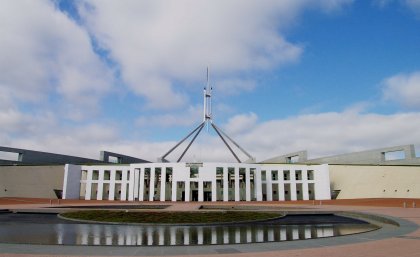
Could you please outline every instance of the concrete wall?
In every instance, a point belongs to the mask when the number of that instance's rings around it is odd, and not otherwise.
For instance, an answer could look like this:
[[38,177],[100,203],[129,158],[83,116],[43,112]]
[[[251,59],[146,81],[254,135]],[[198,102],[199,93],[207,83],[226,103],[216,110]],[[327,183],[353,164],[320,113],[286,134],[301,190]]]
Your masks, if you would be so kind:
[[[420,158],[416,156],[414,145],[404,145],[402,146],[397,146],[377,149],[359,152],[355,152],[346,154],[307,160],[302,163],[310,163],[345,164],[354,164],[377,165],[420,165]],[[402,159],[395,159],[387,160],[385,156],[388,154],[396,153],[394,152],[399,152],[403,153]]]
[[420,198],[420,166],[383,166],[351,165],[329,165],[330,178],[331,186],[331,190],[341,190],[337,198],[338,199],[371,198]]
[[8,165],[19,164],[46,165],[50,164],[51,165],[57,165],[61,164],[63,165],[67,163],[77,164],[86,163],[101,163],[103,162],[98,160],[80,157],[59,154],[43,152],[17,148],[6,147],[0,146],[0,151],[5,152],[11,153],[15,153],[19,154],[18,160],[4,160],[0,159],[0,164]]
[[64,170],[64,165],[57,165],[53,166],[0,166],[0,197],[22,197],[57,198],[53,190],[57,189],[61,190],[63,188]]

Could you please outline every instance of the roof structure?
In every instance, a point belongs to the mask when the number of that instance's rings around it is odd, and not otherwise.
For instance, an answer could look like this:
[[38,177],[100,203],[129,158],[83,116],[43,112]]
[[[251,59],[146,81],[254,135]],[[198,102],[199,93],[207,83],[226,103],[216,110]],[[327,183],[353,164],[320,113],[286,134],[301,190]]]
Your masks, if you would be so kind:
[[203,121],[196,127],[186,136],[160,158],[158,158],[158,161],[163,162],[170,162],[165,158],[176,149],[184,142],[188,139],[190,139],[188,144],[181,154],[177,159],[177,162],[180,162],[204,127],[210,128],[214,129],[214,130],[236,160],[240,163],[242,162],[238,156],[233,149],[231,143],[235,146],[244,154],[249,158],[244,162],[255,162],[255,158],[251,155],[243,148],[215,124],[212,117],[212,101],[211,103],[212,91],[213,89],[209,82],[209,70],[207,67],[207,81],[206,85],[203,90]]

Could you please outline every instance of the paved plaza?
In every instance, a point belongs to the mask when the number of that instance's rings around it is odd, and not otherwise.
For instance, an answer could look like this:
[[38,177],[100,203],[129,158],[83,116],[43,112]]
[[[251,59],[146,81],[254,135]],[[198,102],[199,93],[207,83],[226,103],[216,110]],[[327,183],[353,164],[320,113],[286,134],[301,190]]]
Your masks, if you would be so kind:
[[[420,199],[359,199],[355,200],[307,201],[290,202],[238,203],[234,206],[246,206],[277,207],[287,211],[311,212],[316,211],[338,211],[361,212],[391,218],[399,223],[400,227],[396,228],[386,226],[382,229],[376,231],[355,235],[339,237],[271,243],[242,244],[228,245],[191,246],[109,246],[55,246],[0,244],[0,257],[72,256],[187,256],[258,256],[343,256],[347,257],[358,256],[397,257],[420,256],[420,207]],[[56,207],[72,205],[116,205],[123,204],[127,206],[127,202],[103,201],[81,201],[75,200],[69,201],[61,200],[17,198],[0,198],[0,210],[31,211],[43,210],[43,207]],[[165,211],[191,211],[198,210],[201,205],[235,205],[231,203],[199,203],[195,202],[187,203],[180,203],[164,202],[165,205],[170,205]],[[144,206],[149,203],[140,203]]]

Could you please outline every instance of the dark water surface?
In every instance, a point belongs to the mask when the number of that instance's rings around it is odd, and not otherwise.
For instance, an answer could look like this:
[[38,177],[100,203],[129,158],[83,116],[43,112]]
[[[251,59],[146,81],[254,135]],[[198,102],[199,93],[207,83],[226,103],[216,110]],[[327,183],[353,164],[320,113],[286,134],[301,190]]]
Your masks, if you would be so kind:
[[63,220],[51,214],[24,214],[2,213],[0,217],[0,243],[56,244],[61,245],[151,245],[195,245],[228,244],[267,242],[277,242],[339,236],[370,231],[378,228],[377,226],[361,221],[333,215],[292,215],[279,219],[267,222],[248,223],[229,225],[184,226],[164,225],[120,225],[86,224]]

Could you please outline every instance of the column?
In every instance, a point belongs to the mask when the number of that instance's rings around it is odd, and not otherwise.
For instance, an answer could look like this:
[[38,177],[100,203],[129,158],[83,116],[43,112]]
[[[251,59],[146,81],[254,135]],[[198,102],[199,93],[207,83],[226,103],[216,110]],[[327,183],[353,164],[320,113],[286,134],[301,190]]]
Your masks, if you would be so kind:
[[128,173],[126,169],[122,169],[122,173],[121,188],[121,196],[120,200],[124,201],[127,200],[127,177]]
[[235,185],[234,192],[235,190],[235,201],[240,201],[240,197],[239,188],[240,190],[239,183],[239,168],[237,167],[234,168]]
[[108,199],[110,200],[114,200],[115,198],[115,177],[116,173],[115,169],[111,169],[110,172],[110,177],[109,194]]
[[260,168],[256,168],[255,171],[255,175],[254,173],[255,179],[254,177],[255,185],[254,184],[255,193],[257,201],[262,201],[262,185],[261,174],[261,170]]
[[91,187],[92,183],[91,181],[87,181],[86,183],[86,187],[85,200],[91,200]]
[[279,174],[279,181],[278,188],[279,201],[285,201],[284,183],[284,181],[283,174],[281,174],[281,177]]
[[246,201],[251,201],[251,195],[250,178],[250,169],[248,168],[247,167],[245,173],[246,179],[245,183],[246,189]]
[[165,201],[166,191],[166,167],[162,167],[161,170],[161,174],[160,191],[160,201]]
[[172,202],[176,202],[177,200],[177,195],[178,185],[177,180],[176,182],[173,178],[172,181],[172,194],[171,196]]
[[145,176],[145,172],[144,167],[143,169],[139,169],[139,201],[144,201],[144,190],[145,182],[144,180]]
[[189,180],[185,180],[185,202],[189,202],[190,200],[190,182]]
[[211,186],[212,190],[212,202],[218,201],[217,200],[217,179],[214,179],[212,182]]
[[138,168],[134,168],[134,184],[133,188],[134,190],[133,195],[134,199],[138,199],[139,195],[139,170]]
[[272,177],[271,170],[267,169],[266,174],[266,180],[267,196],[267,201],[271,201],[273,200],[272,197]]
[[227,167],[223,167],[223,201],[228,201],[229,194],[228,185],[229,187],[228,182],[228,169]]
[[91,200],[91,192],[92,176],[92,169],[88,169],[87,172],[86,188],[85,199],[86,200]]
[[134,201],[135,195],[134,197],[135,187],[135,169],[130,167],[127,171],[129,175],[128,194],[128,200],[130,201]]
[[307,176],[307,170],[302,170],[302,189],[303,193],[302,191],[303,200],[309,200],[309,190]]
[[98,180],[97,195],[97,200],[103,200],[103,190],[104,174],[104,170],[102,169],[100,169],[98,170],[99,174]]
[[203,181],[198,181],[198,200],[199,202],[203,202],[204,198],[203,200],[204,197],[203,196],[203,189],[204,191],[203,185]]
[[152,167],[150,170],[150,175],[149,192],[149,201],[154,201],[154,195],[155,187],[154,189],[155,179],[155,167]]
[[290,170],[290,189],[291,197],[291,201],[295,201],[297,200],[296,187],[296,177],[295,170]]

